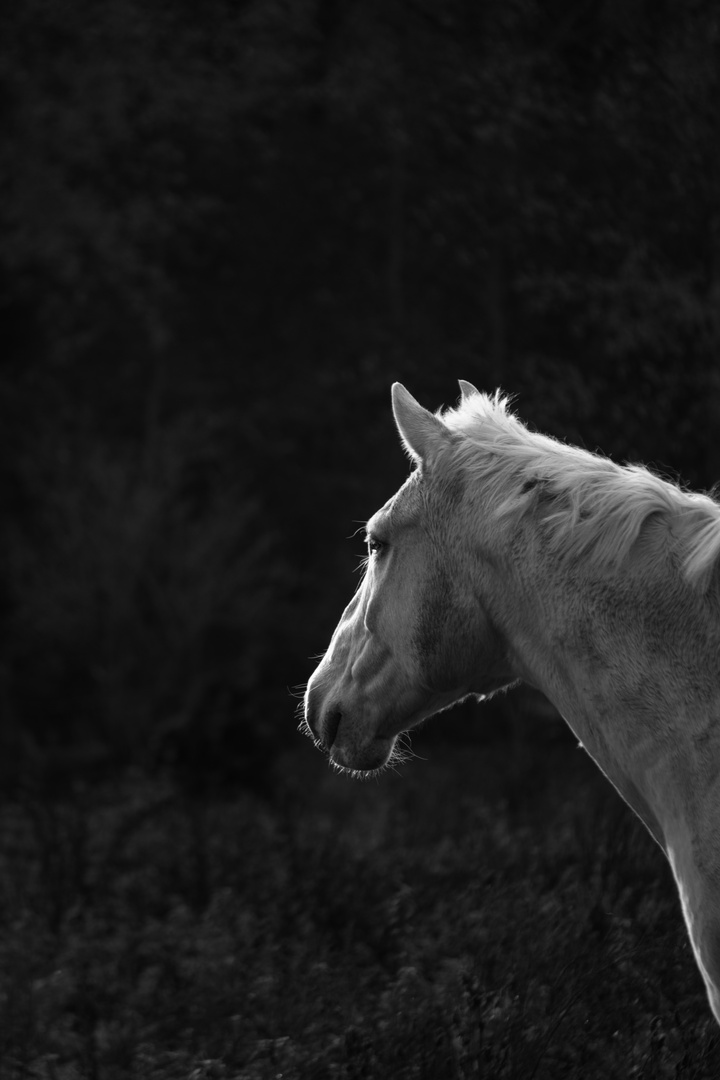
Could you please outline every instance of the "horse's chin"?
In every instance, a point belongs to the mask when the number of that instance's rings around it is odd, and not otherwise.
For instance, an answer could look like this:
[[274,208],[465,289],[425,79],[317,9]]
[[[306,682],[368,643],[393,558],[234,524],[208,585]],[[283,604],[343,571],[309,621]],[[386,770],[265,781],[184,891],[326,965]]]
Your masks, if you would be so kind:
[[341,770],[355,774],[368,775],[383,769],[391,759],[396,741],[396,736],[388,737],[377,737],[362,745],[352,742],[345,745],[342,740],[336,740],[330,751],[330,760],[333,765]]

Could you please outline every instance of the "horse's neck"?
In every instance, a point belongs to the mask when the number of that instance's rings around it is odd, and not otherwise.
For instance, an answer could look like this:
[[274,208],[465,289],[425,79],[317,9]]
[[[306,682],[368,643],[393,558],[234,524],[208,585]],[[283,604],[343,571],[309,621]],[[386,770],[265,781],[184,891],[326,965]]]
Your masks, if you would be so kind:
[[[561,566],[544,564],[523,571],[507,635],[517,674],[543,691],[563,715],[592,756],[655,832],[650,818],[660,813],[666,775],[685,770],[698,781],[698,740],[720,741],[720,622],[714,609],[678,577],[644,579],[640,573],[563,572]],[[654,808],[651,814],[641,812],[646,799]]]

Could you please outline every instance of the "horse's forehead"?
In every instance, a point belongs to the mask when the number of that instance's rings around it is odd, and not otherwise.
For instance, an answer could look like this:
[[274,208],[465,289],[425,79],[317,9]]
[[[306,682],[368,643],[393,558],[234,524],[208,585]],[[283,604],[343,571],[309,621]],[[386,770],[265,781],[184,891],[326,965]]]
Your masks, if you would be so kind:
[[412,493],[414,486],[412,482],[414,474],[411,475],[401,488],[376,511],[367,522],[367,531],[371,532],[380,526],[392,527],[410,524],[418,512],[420,505],[419,495]]
[[410,475],[402,486],[369,521],[368,526],[384,524],[392,528],[406,528],[418,523],[430,516],[436,518],[438,514],[443,515],[452,510],[465,499],[465,480],[459,470],[440,477],[430,478],[423,475],[422,470],[417,470]]
[[386,503],[381,512],[389,515],[393,525],[408,526],[418,519],[423,509],[424,502],[421,490],[421,481],[417,473],[413,473],[391,499]]

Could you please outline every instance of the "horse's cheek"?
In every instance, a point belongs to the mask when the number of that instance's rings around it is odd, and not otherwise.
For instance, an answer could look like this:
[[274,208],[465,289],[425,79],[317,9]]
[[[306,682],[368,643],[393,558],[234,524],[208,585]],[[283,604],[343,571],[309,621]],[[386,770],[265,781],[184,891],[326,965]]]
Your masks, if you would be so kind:
[[464,684],[481,669],[488,675],[496,674],[492,660],[494,645],[492,631],[482,612],[478,610],[471,611],[464,607],[457,607],[455,614],[455,626],[453,632],[447,639],[447,668],[453,671],[455,680]]
[[473,629],[471,620],[456,596],[449,577],[440,571],[431,586],[425,589],[418,607],[418,616],[413,637],[414,650],[416,654],[422,682],[433,690],[449,691],[459,688],[465,681],[473,666]]

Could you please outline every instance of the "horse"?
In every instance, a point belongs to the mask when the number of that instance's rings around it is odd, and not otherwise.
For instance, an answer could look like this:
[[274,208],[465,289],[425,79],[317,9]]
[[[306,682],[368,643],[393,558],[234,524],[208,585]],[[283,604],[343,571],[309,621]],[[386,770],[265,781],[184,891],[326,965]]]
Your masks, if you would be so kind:
[[396,760],[398,737],[430,716],[471,695],[481,700],[522,680],[543,692],[661,847],[672,868],[692,946],[714,1016],[720,1024],[720,534],[720,506],[708,495],[689,492],[637,465],[626,466],[529,430],[499,391],[490,397],[462,379],[458,406],[434,414],[422,407],[399,382],[391,388],[396,429],[415,468],[400,489],[366,524],[367,556],[362,579],[306,689],[301,726],[336,767],[357,776],[369,776]]

